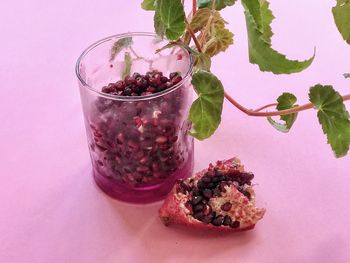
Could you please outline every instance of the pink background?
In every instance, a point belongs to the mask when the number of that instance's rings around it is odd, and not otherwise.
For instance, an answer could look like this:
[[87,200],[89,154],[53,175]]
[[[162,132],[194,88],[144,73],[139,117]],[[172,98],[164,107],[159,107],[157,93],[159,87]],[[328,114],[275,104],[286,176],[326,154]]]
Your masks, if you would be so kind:
[[[0,188],[0,262],[270,262],[350,262],[350,207],[348,203],[350,196],[350,155],[341,159],[335,159],[318,124],[315,111],[303,112],[289,135],[278,133],[264,120],[243,115],[230,105],[225,103],[222,125],[211,139],[204,142],[196,142],[195,170],[203,169],[211,161],[238,155],[250,170],[255,171],[259,204],[267,208],[266,216],[252,232],[229,235],[197,233],[181,229],[164,227],[156,216],[160,203],[144,206],[133,206],[119,203],[109,198],[96,188],[92,179],[77,82],[74,72],[75,60],[87,45],[105,36],[128,31],[152,31],[152,14],[140,10],[138,1],[105,0],[73,1],[15,0],[0,2],[0,32],[2,37],[0,47],[0,152],[1,156],[0,171],[2,179]],[[215,58],[213,70],[221,79],[228,92],[244,105],[253,108],[272,102],[284,91],[291,91],[297,95],[301,104],[307,101],[308,88],[316,83],[331,84],[343,94],[348,93],[350,83],[341,74],[350,71],[350,47],[341,38],[333,22],[331,7],[336,1],[304,0],[270,0],[275,16],[273,46],[290,57],[303,59],[312,55],[313,47],[317,46],[317,56],[311,68],[300,74],[281,76],[259,72],[258,68],[248,63],[247,43],[242,7],[238,5],[225,11],[224,16],[235,35],[236,46]]]

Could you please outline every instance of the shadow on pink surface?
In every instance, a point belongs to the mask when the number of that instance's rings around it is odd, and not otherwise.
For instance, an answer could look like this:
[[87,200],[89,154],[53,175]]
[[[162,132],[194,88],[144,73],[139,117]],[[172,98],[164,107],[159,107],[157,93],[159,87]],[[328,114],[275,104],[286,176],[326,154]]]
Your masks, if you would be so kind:
[[[181,252],[175,248],[180,246],[182,255],[190,255],[201,246],[195,248],[191,245],[194,241],[198,244],[202,244],[205,249],[201,250],[201,258],[214,257],[218,252],[222,253],[226,250],[239,250],[248,246],[253,240],[257,238],[256,231],[251,231],[232,233],[225,233],[210,231],[202,231],[182,226],[173,225],[165,227],[158,216],[158,210],[163,202],[146,205],[136,205],[123,203],[111,199],[105,195],[108,204],[116,217],[120,217],[118,224],[128,231],[129,235],[137,237],[138,242],[140,246],[145,248],[149,253],[154,255],[165,254],[170,257],[177,256]],[[218,240],[225,240],[228,242],[215,242]]]

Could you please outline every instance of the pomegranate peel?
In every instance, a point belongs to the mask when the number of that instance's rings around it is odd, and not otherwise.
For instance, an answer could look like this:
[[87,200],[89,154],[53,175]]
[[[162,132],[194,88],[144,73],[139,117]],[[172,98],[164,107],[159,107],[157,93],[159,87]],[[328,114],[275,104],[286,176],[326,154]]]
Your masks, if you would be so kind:
[[233,158],[228,160],[219,161],[214,165],[210,164],[209,168],[197,173],[190,178],[178,180],[174,187],[168,195],[159,211],[159,216],[165,225],[176,224],[186,225],[199,229],[208,229],[226,232],[233,232],[253,229],[258,221],[264,217],[265,209],[255,207],[255,193],[251,184],[254,174],[245,172],[243,166],[238,158]]

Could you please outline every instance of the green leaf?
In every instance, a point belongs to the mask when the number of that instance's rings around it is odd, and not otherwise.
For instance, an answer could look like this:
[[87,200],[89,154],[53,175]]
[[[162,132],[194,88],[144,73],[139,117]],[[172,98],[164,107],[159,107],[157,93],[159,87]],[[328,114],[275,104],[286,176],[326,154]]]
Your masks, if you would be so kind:
[[192,130],[190,133],[191,135],[200,140],[204,140],[212,135],[218,127],[221,121],[221,116],[223,105],[224,94],[224,90],[222,85],[220,81],[212,74],[208,72],[200,70],[193,75],[192,79],[192,83],[198,96],[198,97],[194,102],[191,107],[189,115],[189,119],[192,123]]
[[350,73],[345,73],[343,74],[344,78],[350,78]]
[[132,60],[131,56],[129,52],[125,52],[124,57],[124,69],[122,73],[122,79],[126,78],[125,77],[130,75],[132,64]]
[[110,55],[110,61],[114,60],[117,54],[118,54],[124,49],[128,47],[133,43],[132,41],[132,37],[124,37],[126,38],[122,38],[115,42],[111,50]]
[[157,35],[163,39],[165,35],[166,29],[164,22],[162,21],[160,9],[160,1],[163,1],[161,0],[145,0],[141,3],[141,7],[145,10],[151,11],[155,11],[153,22],[154,22],[154,28]]
[[268,122],[277,130],[284,133],[288,133],[290,129],[291,128],[288,128],[286,124],[279,123],[274,120],[270,117],[267,117]]
[[[274,127],[278,130],[286,133],[290,130],[296,119],[298,114],[296,113],[292,113],[294,114],[284,115],[280,116],[280,119],[285,122],[282,124],[275,121],[270,117],[268,117],[268,120],[273,127]],[[289,93],[283,93],[282,95],[278,97],[277,101],[278,103],[276,107],[276,109],[280,111],[290,109],[298,105],[295,105],[297,99],[293,94]]]
[[158,36],[162,38],[164,38],[165,33],[166,29],[164,24],[163,23],[161,19],[160,14],[157,10],[154,15],[154,25],[155,31]]
[[350,44],[350,0],[337,0],[337,4],[336,5],[332,10],[334,18],[336,25],[344,40],[349,44]]
[[328,141],[336,156],[337,157],[341,157],[347,154],[349,150],[350,140],[350,125],[349,114],[344,105],[343,100],[340,94],[334,90],[332,86],[328,86],[316,85],[310,89],[309,96],[310,100],[313,104],[318,110],[318,118],[323,130],[327,137]]
[[245,12],[249,12],[249,13],[253,18],[255,24],[258,30],[261,32],[263,27],[262,25],[261,8],[259,0],[242,0],[242,4],[245,10]]
[[233,42],[233,34],[227,29],[225,27],[226,22],[223,19],[218,11],[207,8],[202,8],[197,11],[191,22],[191,27],[195,33],[202,30],[207,32],[201,34],[200,37],[205,33],[206,41],[202,51],[210,56],[214,56],[220,52],[226,50]]
[[156,0],[144,0],[141,4],[141,6],[144,10],[151,11],[155,11],[156,9]]
[[194,33],[195,33],[205,28],[205,27],[211,17],[211,23],[214,24],[219,27],[220,26],[224,27],[225,23],[225,22],[218,11],[210,9],[211,8],[204,8],[198,10],[195,15],[192,19],[190,25]]
[[223,51],[225,51],[232,43],[233,45],[233,33],[232,33],[227,29],[223,27],[213,27],[208,35],[208,40],[204,46],[202,51],[212,57]]
[[275,74],[287,74],[299,72],[310,66],[313,61],[315,54],[309,59],[304,61],[296,61],[287,59],[285,55],[283,55],[272,49],[271,44],[271,39],[272,33],[270,24],[273,19],[272,13],[268,7],[268,2],[265,0],[241,0],[245,9],[245,14],[248,34],[249,54],[250,63],[258,65],[261,71],[267,71],[272,72]]
[[269,8],[269,2],[265,1],[264,0],[261,6],[261,21],[262,37],[267,43],[271,44],[271,38],[273,34],[271,27],[271,24],[274,18],[272,11]]
[[185,15],[184,8],[180,0],[159,0],[159,3],[156,4],[159,5],[159,9],[156,11],[159,12],[161,22],[163,23],[165,30],[165,36],[170,40],[176,40],[182,36],[186,28],[185,21]]
[[194,65],[195,71],[200,70],[202,70],[210,72],[211,64],[211,60],[210,56],[204,53],[198,53],[194,55]]
[[[216,10],[220,10],[228,6],[230,6],[234,5],[237,0],[216,0],[215,8]],[[198,8],[212,7],[213,1],[211,0],[197,0],[197,4]]]

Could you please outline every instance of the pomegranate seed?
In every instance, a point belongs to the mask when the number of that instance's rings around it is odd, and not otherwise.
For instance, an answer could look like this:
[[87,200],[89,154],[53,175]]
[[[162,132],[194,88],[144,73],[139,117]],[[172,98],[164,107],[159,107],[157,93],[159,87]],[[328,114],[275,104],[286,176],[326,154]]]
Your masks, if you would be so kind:
[[211,183],[212,179],[212,177],[207,175],[202,178],[201,179],[202,182],[207,183]]
[[117,81],[115,85],[115,86],[118,91],[122,91],[125,87],[125,85],[124,81]]
[[230,226],[232,224],[232,220],[227,214],[224,218],[223,225],[226,226]]
[[164,173],[160,172],[153,172],[153,176],[156,178],[164,178],[165,177]]
[[160,79],[162,83],[164,83],[168,82],[168,78],[164,76],[163,75]]
[[170,72],[169,78],[172,79],[175,77],[179,76],[179,73],[177,72],[172,72],[171,74]]
[[147,92],[150,94],[155,93],[156,92],[156,88],[151,86],[147,88],[146,91]]
[[221,226],[223,224],[224,218],[222,215],[220,215],[218,216],[212,220],[212,224],[215,226]]
[[251,199],[251,195],[248,191],[244,191],[242,192],[244,196],[245,195],[249,200]]
[[125,95],[123,96],[130,96],[132,92],[131,88],[129,87],[131,86],[127,86],[124,90],[123,94]]
[[146,164],[148,162],[149,158],[146,156],[142,158],[142,160],[141,158],[139,162],[142,164]]
[[237,221],[232,222],[232,224],[230,226],[233,228],[238,228],[240,226],[240,222],[236,220]]
[[115,157],[116,164],[120,165],[122,162],[120,158],[119,157]]
[[144,173],[149,171],[149,168],[146,166],[139,166],[141,167],[137,167],[136,171],[137,169],[137,172],[143,172]]
[[107,148],[104,147],[98,144],[96,144],[96,146],[99,150],[103,152],[108,150],[107,149]]
[[200,196],[193,196],[192,199],[192,204],[195,205],[199,204],[202,200],[203,198]]
[[134,149],[132,150],[137,150],[139,148],[139,144],[136,142],[132,140],[129,140],[127,144],[129,148]]
[[194,205],[193,209],[195,212],[199,212],[203,210],[205,207],[203,204],[199,204],[195,206]]
[[186,183],[182,181],[180,184],[181,188],[182,188],[186,191],[190,192],[192,189],[192,187],[187,184]]
[[132,76],[132,78],[136,79],[141,78],[141,75],[139,73],[135,72]]
[[180,82],[182,81],[182,77],[180,76],[176,76],[178,77],[174,77],[171,81],[171,84],[174,85],[175,85]]
[[125,140],[124,137],[125,136],[121,133],[120,132],[117,136],[117,143],[119,144],[123,144]]
[[203,219],[205,216],[203,212],[198,212],[194,214],[193,217],[199,220]]
[[208,189],[204,189],[203,192],[203,196],[209,199],[212,198],[213,194],[212,190]]
[[232,204],[229,202],[224,203],[220,208],[222,208],[220,209],[226,212],[230,211],[232,207]]
[[136,82],[136,81],[133,77],[127,76],[126,75],[124,82],[125,80],[125,84],[128,85],[135,84]]
[[210,222],[213,220],[213,216],[211,213],[210,215],[204,216],[201,221],[206,224],[212,223]]
[[210,205],[206,204],[203,211],[205,215],[208,215],[212,213],[212,209]]
[[220,189],[216,188],[213,190],[213,196],[217,197],[221,196],[221,192]]
[[166,143],[168,140],[168,138],[164,136],[158,136],[155,141],[160,144]]

